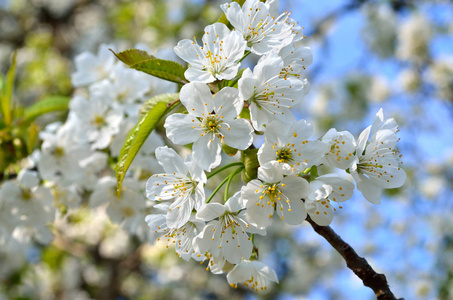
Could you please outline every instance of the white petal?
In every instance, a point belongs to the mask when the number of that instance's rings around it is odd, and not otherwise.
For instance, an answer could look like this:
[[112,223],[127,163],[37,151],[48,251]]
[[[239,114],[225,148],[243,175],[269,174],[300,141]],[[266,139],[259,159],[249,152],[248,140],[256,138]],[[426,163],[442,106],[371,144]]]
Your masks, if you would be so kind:
[[201,58],[205,56],[204,55],[200,48],[200,46],[193,41],[186,39],[179,41],[178,44],[174,48],[175,53],[182,59],[189,63],[191,66],[196,68],[201,69],[203,65]]
[[193,115],[187,114],[182,114],[176,113],[167,117],[164,126],[166,129],[166,134],[169,139],[174,143],[180,145],[184,145],[195,142],[200,136],[201,131],[199,130],[200,126],[197,126],[201,123]]
[[371,180],[369,180],[362,175],[360,175],[362,180],[359,182],[357,182],[357,186],[358,190],[362,192],[363,196],[370,202],[374,204],[380,204],[381,200],[381,189],[377,187],[376,186]]
[[282,180],[280,185],[279,188],[290,200],[299,200],[308,196],[309,192],[309,183],[304,179],[300,177],[294,176],[287,176]]
[[188,169],[183,160],[174,150],[166,146],[164,147],[160,147],[156,149],[155,154],[157,159],[166,172],[171,173],[179,173],[184,175],[188,173]]
[[193,246],[196,252],[203,254],[204,253],[210,251],[213,246],[214,242],[212,238],[213,234],[213,230],[219,222],[211,222],[204,226],[204,227],[202,231],[194,238],[193,242]]
[[252,97],[254,93],[255,89],[258,84],[256,79],[253,76],[252,72],[248,67],[243,73],[241,78],[238,82],[239,92],[239,96],[241,100],[246,101]]
[[[247,204],[246,217],[247,221],[260,227],[265,227],[269,226],[272,222],[272,217],[274,213],[274,207],[268,203],[269,198],[265,198],[260,201],[257,199],[248,200]],[[260,196],[255,196],[258,197]]]
[[282,175],[281,170],[279,167],[279,163],[276,161],[272,161],[270,162],[265,164],[258,168],[258,178],[265,182],[270,183],[275,183],[279,182],[284,179],[283,178],[283,173]]
[[241,191],[237,191],[233,196],[229,198],[225,204],[226,209],[231,212],[236,212],[246,207],[243,205],[244,204],[241,200],[240,202],[241,195]]
[[235,88],[225,87],[216,94],[214,98],[215,111],[218,115],[224,117],[221,119],[228,120],[233,119],[237,117],[240,113],[243,107],[243,102],[239,100],[238,95],[238,90]]
[[198,211],[205,202],[205,192],[203,186],[203,184],[199,183],[196,188],[195,191],[195,192],[192,196],[194,200],[195,205],[194,208]]
[[287,201],[283,198],[277,202],[277,212],[283,221],[288,224],[293,225],[297,225],[302,223],[305,219],[307,215],[304,204],[301,199],[295,199]]
[[227,3],[223,4],[220,6],[221,8],[224,12],[228,20],[231,24],[237,30],[241,30],[241,28],[244,28],[244,22],[245,20],[243,16],[242,10],[239,4],[235,2],[231,2],[233,3]]
[[357,141],[357,155],[360,157],[365,149],[366,143],[368,139],[369,134],[371,129],[371,126],[368,126],[366,129],[361,132]]
[[191,82],[195,82],[208,83],[215,81],[216,79],[212,74],[207,71],[200,68],[196,68],[190,67],[184,73],[185,78]]
[[211,45],[213,41],[217,40],[221,40],[225,38],[230,32],[230,31],[226,25],[222,23],[215,23],[205,27],[204,32],[205,30],[205,33],[202,38],[203,44],[206,44]]
[[[252,122],[254,128],[259,131],[264,131],[265,129],[264,125],[265,125],[269,124],[271,120],[273,120],[276,116],[270,113],[265,109],[261,107],[258,107],[256,103],[252,102],[249,107],[250,111],[250,118]],[[279,116],[278,119],[280,120]]]
[[306,203],[306,207],[309,215],[314,222],[321,226],[329,226],[333,218],[333,212],[331,206],[327,207],[318,202],[307,201]]
[[211,171],[211,169],[219,165],[221,161],[221,154],[220,156],[221,149],[221,145],[220,141],[211,134],[206,134],[196,141],[193,145],[193,156],[194,160],[200,167],[209,172]]
[[148,225],[152,231],[159,232],[164,232],[164,229],[167,229],[166,218],[166,216],[162,214],[150,214],[145,217],[145,220]]
[[198,211],[196,215],[196,217],[205,221],[209,221],[219,217],[225,212],[225,206],[219,203],[207,203],[202,206]]
[[276,274],[275,271],[263,263],[255,260],[251,262],[253,266],[260,274],[261,275],[267,279],[278,283],[279,282]]
[[224,142],[231,147],[241,150],[247,149],[251,144],[253,140],[253,136],[252,135],[253,129],[249,122],[243,119],[234,119],[236,120],[231,120],[226,123],[220,128],[220,132],[224,135]]
[[206,84],[198,82],[192,82],[183,86],[180,92],[180,99],[181,103],[185,106],[189,113],[198,117],[204,117],[214,109],[211,92],[209,88]]
[[189,199],[188,200],[189,196],[183,197],[178,199],[170,205],[170,209],[167,213],[167,223],[168,227],[173,228],[179,228],[185,225],[190,218],[193,207],[193,205]]

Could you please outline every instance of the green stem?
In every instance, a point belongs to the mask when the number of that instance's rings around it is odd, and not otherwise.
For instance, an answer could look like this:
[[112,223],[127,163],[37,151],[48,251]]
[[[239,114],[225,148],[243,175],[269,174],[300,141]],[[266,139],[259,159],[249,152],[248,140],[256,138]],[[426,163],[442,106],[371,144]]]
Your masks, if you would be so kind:
[[207,179],[208,179],[221,172],[224,170],[234,166],[243,166],[243,163],[241,162],[234,162],[236,163],[232,163],[224,166],[217,170],[213,172],[208,175],[207,174]]
[[228,180],[226,186],[224,194],[224,204],[228,199],[228,195],[229,187],[232,181],[232,180],[236,174],[240,173],[240,172],[246,167],[242,166],[237,169],[231,174],[228,176]]
[[206,203],[209,203],[215,195],[224,184],[229,180],[229,176],[225,178],[216,188],[212,193],[208,199],[207,198]]
[[246,52],[245,50],[244,56],[237,62],[239,63],[240,62],[248,56],[251,52],[252,51],[247,50]]

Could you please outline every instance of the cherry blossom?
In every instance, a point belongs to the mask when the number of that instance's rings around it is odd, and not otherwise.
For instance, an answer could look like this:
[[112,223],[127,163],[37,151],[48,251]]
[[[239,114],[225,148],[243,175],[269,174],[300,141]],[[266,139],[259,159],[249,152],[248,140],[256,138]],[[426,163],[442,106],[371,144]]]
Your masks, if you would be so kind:
[[227,275],[227,280],[229,284],[233,287],[237,287],[237,283],[242,283],[246,286],[256,291],[260,291],[267,290],[270,280],[278,283],[278,279],[275,271],[263,263],[256,260],[252,261],[248,260],[244,260],[237,264]]
[[250,146],[253,138],[251,134],[253,130],[249,122],[243,119],[237,118],[243,107],[243,103],[239,100],[237,88],[224,88],[213,97],[208,87],[202,83],[191,83],[186,85],[181,89],[180,96],[181,101],[188,110],[188,114],[182,114],[176,113],[168,117],[164,125],[167,131],[167,137],[176,144],[185,145],[183,144],[193,143],[193,158],[195,162],[207,171],[219,165],[221,161],[220,150],[221,152],[221,141],[232,147],[240,150],[244,150]]
[[306,219],[306,211],[302,199],[308,195],[309,191],[309,184],[305,179],[292,175],[284,177],[282,172],[278,169],[278,162],[272,161],[263,166],[258,169],[258,178],[249,182],[241,191],[241,196],[246,203],[246,217],[249,222],[259,227],[266,227],[270,225],[275,211],[284,222],[291,225],[301,224]]
[[187,39],[180,41],[174,49],[175,53],[182,59],[191,64],[185,73],[185,77],[190,81],[196,81],[206,83],[212,82],[216,80],[233,79],[237,74],[240,65],[239,60],[243,57],[246,45],[245,39],[236,31],[231,32],[223,23],[215,23],[205,28],[205,33],[202,39],[203,45],[199,46],[195,40],[193,41]]
[[247,43],[247,47],[253,53],[260,55],[266,54],[275,48],[280,48],[292,42],[293,36],[292,27],[287,25],[288,15],[285,13],[278,15],[271,14],[268,6],[258,0],[247,0],[241,7],[237,2],[225,3],[221,7],[227,18],[235,29],[242,34]]
[[146,194],[147,198],[153,201],[165,201],[172,200],[169,210],[166,216],[167,225],[172,228],[181,228],[189,219],[193,209],[199,209],[204,202],[205,195],[203,185],[207,181],[206,176],[199,166],[193,161],[191,156],[187,156],[185,161],[172,149],[165,147],[160,147],[156,149],[156,156],[159,162],[167,173],[152,175],[146,185]]
[[311,135],[313,130],[312,125],[308,123],[304,120],[300,120],[287,126],[277,121],[273,121],[266,127],[265,136],[265,141],[258,151],[258,159],[261,165],[271,161],[277,161],[283,173],[288,176],[291,172],[301,172],[306,168],[315,165],[319,165],[322,161],[324,155],[328,150],[327,145],[320,141],[309,141],[308,139]]
[[305,200],[305,207],[309,216],[319,225],[324,226],[329,226],[333,218],[333,211],[336,211],[335,206],[342,208],[340,203],[350,199],[353,193],[354,188],[354,184],[333,174],[328,174],[318,177],[313,181],[310,182],[310,192],[308,196]]

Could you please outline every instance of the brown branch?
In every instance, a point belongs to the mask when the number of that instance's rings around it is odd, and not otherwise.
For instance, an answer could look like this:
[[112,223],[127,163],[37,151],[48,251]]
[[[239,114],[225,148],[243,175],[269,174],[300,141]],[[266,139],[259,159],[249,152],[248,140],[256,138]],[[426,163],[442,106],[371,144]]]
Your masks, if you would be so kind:
[[359,256],[351,246],[347,243],[329,226],[321,226],[316,224],[308,215],[306,221],[308,221],[316,232],[327,240],[339,253],[345,260],[348,268],[350,269],[362,280],[363,284],[373,290],[378,300],[404,300],[403,298],[399,299],[395,297],[390,289],[386,278],[384,274],[379,274],[374,271],[365,258]]

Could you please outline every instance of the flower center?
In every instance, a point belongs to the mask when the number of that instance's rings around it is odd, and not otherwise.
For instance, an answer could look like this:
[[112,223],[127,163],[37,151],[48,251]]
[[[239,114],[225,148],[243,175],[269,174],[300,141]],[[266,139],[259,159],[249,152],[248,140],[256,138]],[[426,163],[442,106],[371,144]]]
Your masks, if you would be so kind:
[[276,160],[280,163],[287,163],[293,160],[292,156],[292,152],[291,149],[285,147],[283,148],[282,148],[277,151],[276,152]]
[[277,201],[275,200],[279,200],[281,199],[280,195],[283,193],[278,189],[278,184],[267,184],[263,191],[262,190],[263,195],[269,197],[269,199],[273,202]]
[[32,193],[30,189],[26,188],[25,188],[23,189],[22,190],[22,194],[23,200],[28,201],[32,199]]
[[106,122],[103,116],[97,115],[95,115],[94,120],[93,119],[92,124],[99,128],[100,127],[105,126],[106,124]]
[[55,148],[52,152],[53,155],[57,157],[62,157],[64,154],[64,149],[61,147],[59,146]]
[[205,130],[205,133],[211,132],[215,134],[218,133],[222,122],[217,115],[211,114],[206,117],[203,122],[203,126]]

